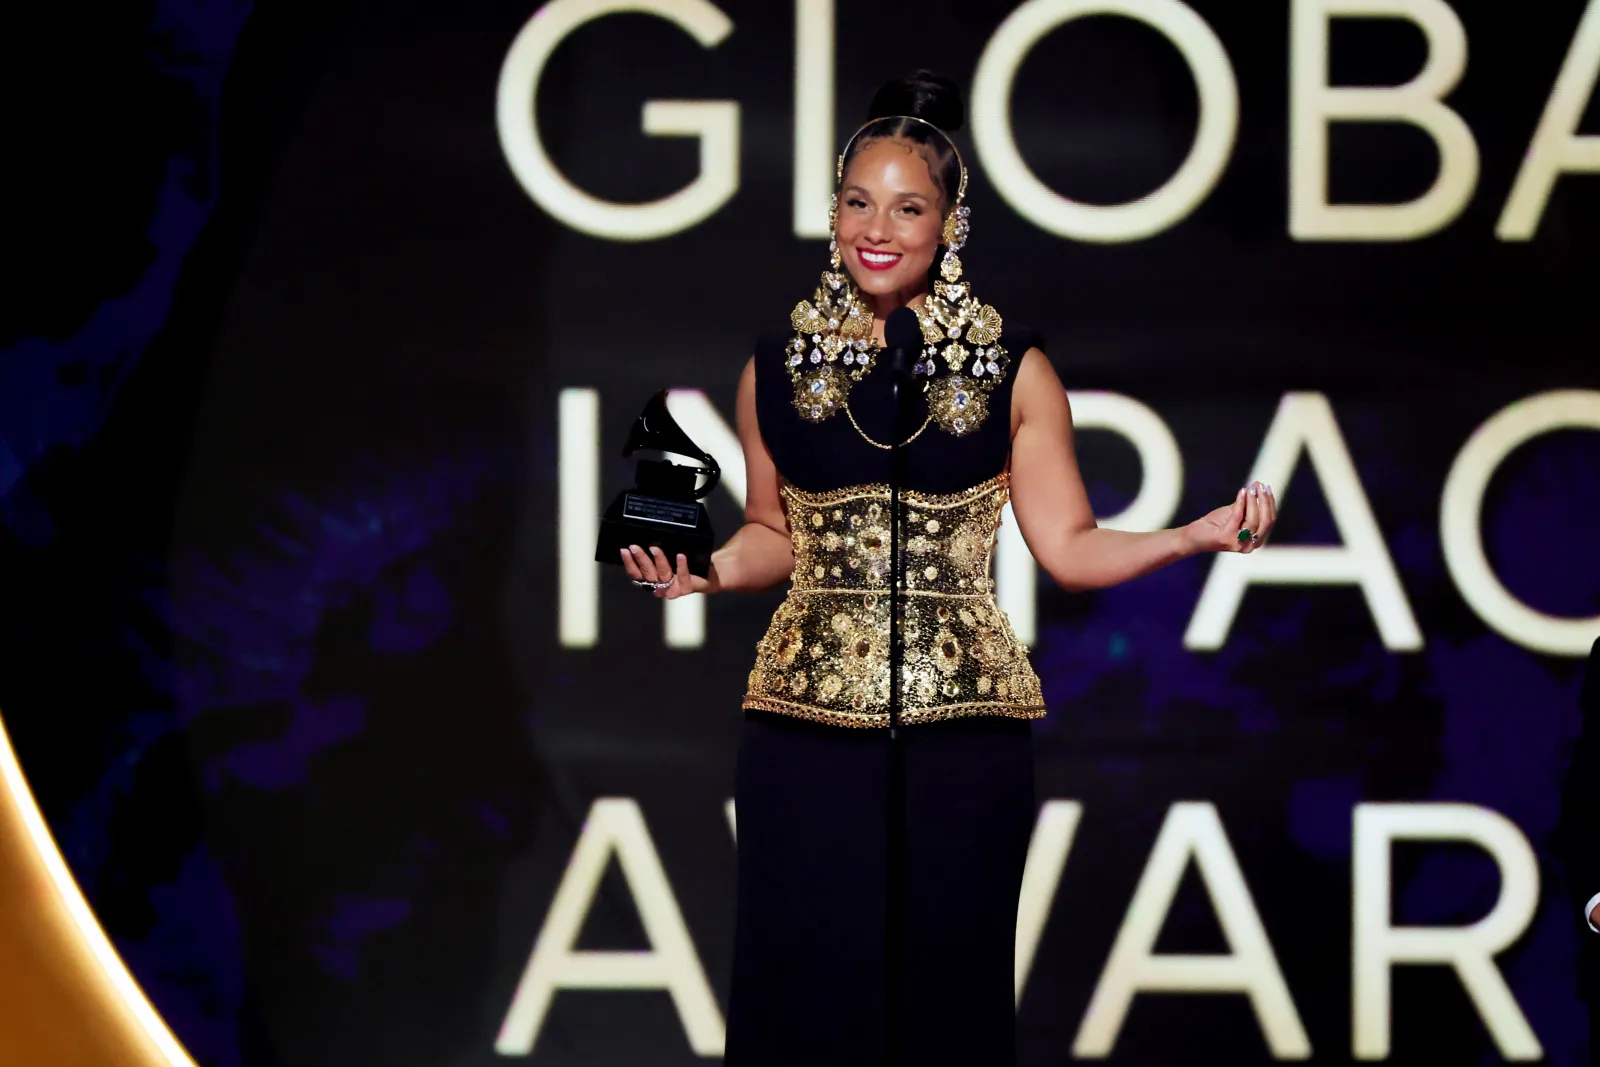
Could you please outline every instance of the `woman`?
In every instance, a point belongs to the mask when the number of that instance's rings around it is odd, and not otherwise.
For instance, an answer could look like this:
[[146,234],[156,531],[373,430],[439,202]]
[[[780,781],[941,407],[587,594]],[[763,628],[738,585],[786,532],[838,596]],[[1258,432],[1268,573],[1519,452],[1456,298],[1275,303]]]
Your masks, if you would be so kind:
[[[756,651],[736,782],[740,883],[726,1062],[735,1067],[906,1064],[999,1067],[1015,1062],[1013,956],[1018,893],[1035,809],[1029,720],[1045,713],[1039,683],[994,596],[988,564],[1007,498],[1034,558],[1057,583],[1071,590],[1109,587],[1202,551],[1252,551],[1266,541],[1276,517],[1271,489],[1256,482],[1228,504],[1180,529],[1135,534],[1097,528],[1076,462],[1067,396],[1047,357],[974,296],[957,254],[967,239],[966,172],[949,134],[964,121],[955,85],[922,72],[884,87],[839,161],[829,268],[812,300],[794,308],[790,341],[759,345],[740,377],[736,416],[748,474],[746,523],[714,556],[707,578],[690,575],[685,558],[635,546],[621,555],[630,575],[660,598],[793,584]],[[889,758],[890,440],[895,427],[889,370],[879,370],[888,316],[906,306],[917,312],[923,342],[914,369],[915,429],[904,434],[902,663],[899,751]],[[889,841],[904,842],[899,865],[889,863]],[[890,817],[890,789],[903,790],[902,806]]]

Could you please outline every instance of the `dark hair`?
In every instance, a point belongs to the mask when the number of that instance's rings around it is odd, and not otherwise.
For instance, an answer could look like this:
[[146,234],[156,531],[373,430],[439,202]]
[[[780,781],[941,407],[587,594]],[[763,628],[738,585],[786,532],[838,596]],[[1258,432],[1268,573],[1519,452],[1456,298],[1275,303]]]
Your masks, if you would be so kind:
[[[965,109],[960,88],[955,82],[920,69],[914,74],[888,82],[876,92],[868,109],[867,124],[849,145],[843,162],[846,170],[856,154],[870,143],[885,138],[909,142],[916,146],[928,164],[932,178],[950,208],[960,187],[961,167],[951,135],[964,124]],[[906,116],[923,121],[908,121]]]

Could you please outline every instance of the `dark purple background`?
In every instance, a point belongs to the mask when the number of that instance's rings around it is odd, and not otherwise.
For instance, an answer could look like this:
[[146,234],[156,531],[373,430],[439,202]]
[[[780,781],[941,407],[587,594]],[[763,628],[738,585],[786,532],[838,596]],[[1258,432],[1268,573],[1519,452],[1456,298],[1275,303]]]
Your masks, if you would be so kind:
[[[645,395],[664,384],[703,388],[726,414],[749,340],[782,324],[822,264],[822,244],[789,235],[792,9],[753,1],[722,5],[738,27],[711,61],[666,23],[638,17],[589,26],[563,46],[546,77],[540,124],[567,175],[600,196],[648,200],[691,178],[695,148],[637,132],[642,98],[738,99],[743,107],[741,192],[702,227],[658,243],[605,244],[562,229],[530,202],[505,168],[493,130],[494,80],[528,3],[195,3],[84,13],[35,5],[10,34],[17,267],[0,356],[0,709],[72,868],[137,976],[198,1060],[210,1065],[492,1064],[492,1041],[589,801],[604,794],[639,798],[714,986],[725,993],[733,853],[722,818],[750,649],[778,595],[712,600],[704,650],[662,648],[659,612],[618,581],[605,586],[600,648],[564,652],[555,636],[555,394],[564,385],[600,388],[606,441],[619,441]],[[1286,389],[1328,393],[1428,644],[1420,654],[1387,654],[1354,589],[1256,589],[1220,653],[1185,653],[1180,641],[1206,572],[1196,561],[1098,595],[1042,590],[1035,659],[1052,712],[1037,728],[1041,795],[1083,800],[1086,810],[1021,1011],[1026,1063],[1062,1063],[1166,807],[1178,799],[1217,803],[1320,1062],[1349,1058],[1349,813],[1360,799],[1471,800],[1508,814],[1542,853],[1544,906],[1503,966],[1552,1063],[1578,1063],[1584,1016],[1572,992],[1575,922],[1551,843],[1559,781],[1576,728],[1578,663],[1515,648],[1468,612],[1443,566],[1436,527],[1445,472],[1472,429],[1508,403],[1545,388],[1600,388],[1591,329],[1600,192],[1593,178],[1563,178],[1533,243],[1501,245],[1492,231],[1582,6],[1457,4],[1472,43],[1468,75],[1452,100],[1478,137],[1484,168],[1472,207],[1442,234],[1409,245],[1296,244],[1287,236],[1287,5],[1194,4],[1227,45],[1244,96],[1239,141],[1224,180],[1191,219],[1154,240],[1107,248],[1049,239],[1009,211],[975,166],[969,273],[1009,320],[1037,326],[1069,387],[1127,392],[1161,412],[1184,449],[1184,520],[1230,497]],[[1154,32],[1094,19],[1044,41],[1018,77],[1013,116],[1030,165],[1065,194],[1110,203],[1149,191],[1184,155],[1196,111],[1188,74]],[[1505,584],[1542,611],[1600,612],[1600,440],[1558,433],[1516,452],[1491,485],[1485,543]],[[883,77],[923,64],[965,79],[1008,5],[839,2],[840,136]],[[664,994],[563,994],[550,1014],[535,1063],[694,1063]],[[1145,996],[1135,1002],[1112,1062],[1261,1062],[1267,1055],[1243,997]],[[1424,969],[1397,974],[1395,1061],[1493,1062],[1492,1048],[1452,976]],[[1485,912],[1496,891],[1492,865],[1466,849],[1401,850],[1395,904],[1401,921],[1463,923]],[[1336,129],[1335,198],[1405,199],[1427,186],[1435,152],[1415,129]],[[1336,81],[1392,85],[1422,63],[1421,35],[1403,24],[1347,25],[1334,32]],[[1081,459],[1099,511],[1117,510],[1137,485],[1127,446],[1090,432]],[[1200,885],[1190,874],[1159,947],[1200,952],[1223,947]],[[1315,477],[1303,466],[1287,499],[1282,542],[1335,541]],[[591,947],[641,944],[620,879],[613,879],[585,937]],[[730,532],[738,515],[719,495],[713,519]],[[608,459],[608,494],[628,473]]]

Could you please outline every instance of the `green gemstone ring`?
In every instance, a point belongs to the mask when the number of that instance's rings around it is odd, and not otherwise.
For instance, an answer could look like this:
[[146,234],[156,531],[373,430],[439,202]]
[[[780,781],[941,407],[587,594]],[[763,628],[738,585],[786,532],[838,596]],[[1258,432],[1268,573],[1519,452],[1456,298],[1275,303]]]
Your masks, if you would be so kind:
[[1247,528],[1241,528],[1237,536],[1237,540],[1241,543],[1249,541],[1252,535],[1251,531]]

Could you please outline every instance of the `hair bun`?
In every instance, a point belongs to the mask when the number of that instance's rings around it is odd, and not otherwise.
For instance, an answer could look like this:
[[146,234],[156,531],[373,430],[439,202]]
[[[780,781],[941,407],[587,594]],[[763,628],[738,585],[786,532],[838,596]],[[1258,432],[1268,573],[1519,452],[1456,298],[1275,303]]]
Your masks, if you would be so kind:
[[867,117],[868,121],[888,116],[909,115],[924,120],[948,134],[961,129],[965,119],[965,107],[960,89],[956,82],[925,70],[919,70],[914,74],[888,82],[879,89],[872,100]]

